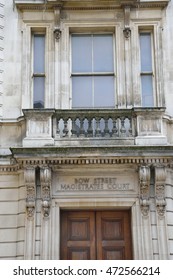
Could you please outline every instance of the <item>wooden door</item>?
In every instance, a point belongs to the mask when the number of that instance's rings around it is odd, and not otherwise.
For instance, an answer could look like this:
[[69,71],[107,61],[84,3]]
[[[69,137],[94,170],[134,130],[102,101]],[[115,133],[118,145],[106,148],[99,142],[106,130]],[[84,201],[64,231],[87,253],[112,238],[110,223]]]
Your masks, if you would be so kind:
[[97,211],[96,214],[96,218],[97,238],[97,259],[108,260],[119,260],[132,259],[131,244],[131,240],[130,215],[129,211]]
[[130,211],[63,211],[61,213],[61,259],[78,260],[92,260],[96,259],[111,260],[119,260],[132,259],[131,242]]

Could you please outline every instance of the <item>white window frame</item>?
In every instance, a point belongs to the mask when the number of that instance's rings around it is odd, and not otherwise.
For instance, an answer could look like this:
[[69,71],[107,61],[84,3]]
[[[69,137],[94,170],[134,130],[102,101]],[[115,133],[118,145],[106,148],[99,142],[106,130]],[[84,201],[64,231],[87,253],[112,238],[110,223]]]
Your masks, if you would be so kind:
[[[153,29],[140,29],[139,27],[139,47],[140,45],[140,38],[141,34],[150,34],[151,44],[151,64],[152,68],[151,71],[143,71],[141,68],[142,68],[141,61],[141,46],[139,50],[140,51],[140,74],[141,80],[140,85],[141,99],[141,103],[142,107],[154,107],[154,106],[156,103],[156,95],[154,93],[156,92],[155,83],[155,67],[154,50],[155,49],[153,37],[154,36],[153,31]],[[153,104],[150,105],[152,106],[145,106],[142,102],[143,97],[142,86],[142,77],[146,76],[147,75],[152,77],[152,92]]]
[[[33,104],[33,108],[35,108],[36,109],[40,107],[35,107],[34,104],[34,96],[36,93],[34,91],[34,79],[37,78],[44,78],[44,88],[43,99],[44,97],[43,103],[43,107],[40,108],[45,108],[45,92],[46,76],[46,64],[45,66],[46,58],[46,30],[41,31],[37,30],[38,31],[31,30],[32,32],[31,37],[32,37],[31,41],[32,49],[32,90]],[[43,36],[44,38],[44,71],[42,72],[38,72],[36,73],[34,69],[34,44],[35,36]]]
[[133,107],[142,107],[142,102],[141,75],[140,46],[139,37],[139,33],[147,32],[152,34],[152,54],[153,76],[153,95],[154,105],[151,107],[163,107],[165,106],[163,86],[163,72],[162,68],[163,64],[163,58],[161,49],[162,39],[162,35],[161,22],[160,20],[156,21],[155,19],[151,20],[145,19],[147,20],[139,20],[132,23],[132,33],[131,37],[132,43],[132,56],[133,60],[132,67],[133,89]]
[[45,34],[45,97],[44,108],[54,108],[54,73],[54,56],[53,45],[51,45],[54,39],[54,35],[52,31],[53,25],[52,23],[29,22],[24,21],[23,26],[22,47],[23,51],[22,56],[23,57],[22,62],[22,109],[34,109],[33,94],[33,43],[32,36],[35,32],[35,34]]
[[[100,34],[108,33],[112,33],[116,35],[116,42],[114,46],[114,53],[115,73],[119,73],[115,75],[115,108],[117,108],[118,101],[119,95],[122,96],[123,92],[123,88],[122,83],[118,86],[118,80],[120,80],[122,75],[124,74],[124,70],[118,60],[120,56],[119,52],[122,51],[120,46],[121,30],[121,26],[120,22],[117,22],[116,25],[113,25],[112,21],[108,22],[105,26],[105,22],[98,21],[97,23],[94,22],[89,24],[84,21],[80,23],[80,28],[78,22],[64,22],[63,27],[63,31],[61,35],[61,38],[58,45],[56,50],[55,57],[59,52],[63,61],[61,60],[59,71],[60,75],[59,80],[61,85],[61,89],[59,85],[59,97],[56,102],[57,106],[55,107],[62,109],[72,109],[72,94],[71,71],[71,67],[72,63],[71,58],[72,57],[71,50],[71,34],[74,33],[102,33]],[[55,81],[56,82],[57,78]]]

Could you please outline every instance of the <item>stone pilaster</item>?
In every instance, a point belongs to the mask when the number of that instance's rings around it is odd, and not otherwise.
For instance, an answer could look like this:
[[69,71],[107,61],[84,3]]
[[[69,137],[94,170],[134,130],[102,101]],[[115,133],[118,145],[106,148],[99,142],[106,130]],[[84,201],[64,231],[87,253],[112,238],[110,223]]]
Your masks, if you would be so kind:
[[163,166],[157,166],[156,164],[155,169],[155,199],[157,214],[157,227],[158,237],[159,255],[159,259],[164,260],[165,258],[165,260],[169,259],[169,256],[168,251],[169,253],[168,244],[168,243],[167,222],[165,213],[166,207],[165,191],[166,173],[166,168]]
[[126,107],[130,109],[133,103],[132,100],[132,75],[131,71],[132,67],[131,54],[132,50],[131,41],[131,35],[130,20],[131,8],[128,4],[124,4],[123,6],[124,12],[124,27],[123,31],[124,35],[124,48],[125,66],[125,85],[126,103]]
[[51,245],[51,238],[52,234],[51,221],[50,213],[51,199],[51,169],[46,165],[44,165],[40,167],[40,177],[41,191],[42,209],[43,217],[41,221],[41,259],[46,259],[46,260],[50,259]]
[[26,166],[24,171],[24,175],[26,190],[26,207],[27,215],[26,219],[25,236],[25,242],[24,259],[30,259],[28,260],[34,259],[35,253],[35,222],[36,196],[36,189],[35,170],[35,166],[31,165],[27,165],[29,166]]

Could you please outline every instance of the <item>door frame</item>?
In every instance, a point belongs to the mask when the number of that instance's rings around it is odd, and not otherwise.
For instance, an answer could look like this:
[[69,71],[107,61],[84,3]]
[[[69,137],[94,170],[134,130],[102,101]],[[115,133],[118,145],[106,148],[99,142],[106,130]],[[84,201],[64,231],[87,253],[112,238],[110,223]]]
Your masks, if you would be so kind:
[[[79,198],[65,199],[61,198],[57,199],[52,199],[52,206],[51,213],[52,211],[51,220],[51,230],[49,225],[50,236],[48,245],[50,249],[49,252],[49,256],[47,256],[47,259],[53,259],[60,260],[60,210],[87,210],[91,209],[98,210],[127,210],[131,209],[131,228],[132,250],[133,260],[139,260],[152,259],[152,247],[151,228],[150,217],[143,217],[141,212],[138,198],[131,197],[127,198],[119,198],[98,198],[97,200],[93,198]],[[147,232],[145,231],[147,227]]]

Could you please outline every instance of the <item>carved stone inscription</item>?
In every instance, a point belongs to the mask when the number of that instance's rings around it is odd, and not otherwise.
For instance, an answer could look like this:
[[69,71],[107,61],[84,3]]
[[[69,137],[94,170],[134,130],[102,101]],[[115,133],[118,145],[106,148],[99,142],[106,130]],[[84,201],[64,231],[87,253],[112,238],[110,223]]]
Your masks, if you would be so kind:
[[65,176],[67,177],[61,177],[57,178],[58,183],[56,188],[56,192],[84,192],[111,191],[117,191],[121,192],[134,190],[134,185],[131,181],[131,178],[125,177],[121,178],[115,177],[96,177],[92,176],[88,177],[81,176],[77,177],[69,176]]

